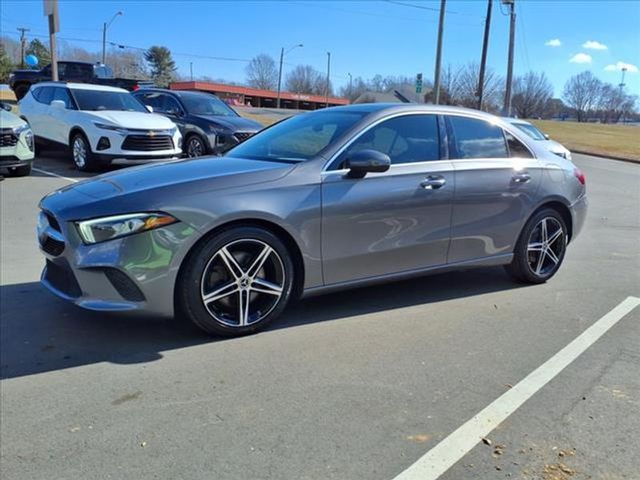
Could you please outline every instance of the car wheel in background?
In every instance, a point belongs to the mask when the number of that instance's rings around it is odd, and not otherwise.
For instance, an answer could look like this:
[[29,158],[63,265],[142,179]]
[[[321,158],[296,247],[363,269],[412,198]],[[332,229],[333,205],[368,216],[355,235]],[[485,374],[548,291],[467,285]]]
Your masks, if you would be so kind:
[[28,164],[16,167],[9,167],[8,170],[8,176],[13,177],[18,177],[29,176],[31,172],[32,167],[30,163]]
[[75,166],[78,170],[87,172],[96,171],[105,165],[100,163],[92,152],[89,143],[84,134],[80,133],[75,133],[72,138],[70,146],[70,151],[72,160]]
[[256,227],[236,227],[219,233],[201,244],[188,256],[177,285],[177,298],[179,310],[197,326],[211,335],[236,336],[253,333],[263,328],[280,315],[290,299],[294,283],[294,268],[290,254],[281,240],[271,232]]
[[536,284],[545,282],[557,272],[564,259],[568,237],[567,232],[567,227],[561,215],[556,210],[547,208],[534,215],[526,224],[521,234],[515,249],[513,262],[505,267],[508,273],[515,279],[522,282]]
[[193,158],[205,155],[207,153],[207,149],[206,145],[204,141],[198,134],[192,134],[187,137],[185,144],[185,152],[188,158]]

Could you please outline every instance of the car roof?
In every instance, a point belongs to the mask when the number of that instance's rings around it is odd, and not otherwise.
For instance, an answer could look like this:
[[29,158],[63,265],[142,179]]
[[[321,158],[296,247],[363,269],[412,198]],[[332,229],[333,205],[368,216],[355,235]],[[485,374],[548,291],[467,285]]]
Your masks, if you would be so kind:
[[66,87],[77,90],[105,91],[109,92],[113,92],[128,93],[128,91],[121,88],[102,85],[82,83],[64,82],[44,82],[38,83],[33,86],[39,88],[45,86],[53,87],[58,86]]
[[503,120],[507,121],[507,122],[515,125],[520,124],[528,125],[532,125],[531,123],[525,120],[517,118],[511,117],[503,117],[502,116]]
[[355,112],[371,114],[388,114],[408,112],[415,112],[439,114],[459,114],[467,116],[472,116],[485,119],[492,122],[503,119],[492,114],[473,109],[455,106],[413,103],[371,103],[369,104],[355,104],[328,108],[327,111],[334,111]]

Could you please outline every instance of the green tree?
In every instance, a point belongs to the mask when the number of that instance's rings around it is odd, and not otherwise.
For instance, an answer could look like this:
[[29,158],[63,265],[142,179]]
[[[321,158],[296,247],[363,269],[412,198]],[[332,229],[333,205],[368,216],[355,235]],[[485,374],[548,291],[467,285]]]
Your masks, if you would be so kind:
[[34,69],[38,69],[43,67],[47,65],[51,62],[51,58],[49,50],[41,41],[37,39],[32,39],[28,46],[26,50],[25,55],[34,55],[38,60],[38,65],[30,68]]
[[14,66],[7,54],[4,45],[0,44],[0,83],[7,83],[10,72],[14,69]]
[[174,79],[176,75],[176,70],[175,62],[172,58],[170,50],[168,48],[161,46],[153,46],[145,52],[144,56],[151,70],[151,76],[157,86],[166,88]]

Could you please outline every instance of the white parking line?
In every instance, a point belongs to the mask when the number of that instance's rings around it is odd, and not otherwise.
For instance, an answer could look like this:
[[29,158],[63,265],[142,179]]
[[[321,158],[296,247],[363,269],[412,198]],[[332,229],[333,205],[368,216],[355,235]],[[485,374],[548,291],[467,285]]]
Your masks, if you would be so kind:
[[538,391],[556,376],[592,345],[621,319],[640,304],[640,298],[629,297],[601,318],[570,343],[508,391],[494,401],[425,454],[406,470],[396,476],[394,480],[434,480],[438,478],[476,446],[480,441]]
[[39,168],[33,167],[32,166],[32,170],[51,176],[59,178],[73,183],[76,183],[80,180],[69,178],[70,177],[65,177],[52,172],[47,171]]

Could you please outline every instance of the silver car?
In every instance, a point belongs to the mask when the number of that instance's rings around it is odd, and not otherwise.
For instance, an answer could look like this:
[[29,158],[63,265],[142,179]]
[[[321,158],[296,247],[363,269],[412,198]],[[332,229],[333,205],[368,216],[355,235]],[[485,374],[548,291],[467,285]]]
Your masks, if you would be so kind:
[[544,133],[531,123],[521,119],[511,118],[504,119],[525,133],[542,147],[546,148],[550,152],[570,160],[572,159],[571,152],[562,144],[550,138],[548,134]]
[[365,104],[314,111],[280,122],[232,149],[226,156],[142,166],[105,174],[51,193],[42,200],[37,237],[47,260],[41,281],[53,293],[89,310],[137,311],[166,316],[184,315],[208,333],[231,336],[255,332],[276,318],[293,298],[460,268],[502,265],[518,282],[543,283],[559,271],[569,242],[578,235],[586,216],[585,176],[568,160],[552,154],[507,121],[475,110],[414,104]]

